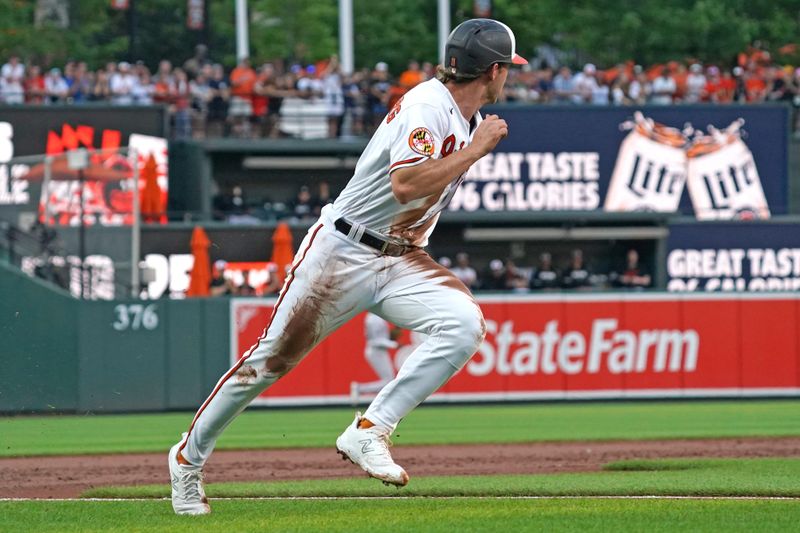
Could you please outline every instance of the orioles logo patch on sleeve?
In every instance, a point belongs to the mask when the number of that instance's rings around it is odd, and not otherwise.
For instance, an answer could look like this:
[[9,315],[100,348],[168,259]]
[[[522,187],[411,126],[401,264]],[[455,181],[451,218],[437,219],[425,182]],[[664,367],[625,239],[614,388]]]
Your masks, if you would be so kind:
[[435,146],[433,135],[427,128],[419,127],[412,131],[409,137],[409,147],[415,152],[424,156],[431,156],[434,154]]

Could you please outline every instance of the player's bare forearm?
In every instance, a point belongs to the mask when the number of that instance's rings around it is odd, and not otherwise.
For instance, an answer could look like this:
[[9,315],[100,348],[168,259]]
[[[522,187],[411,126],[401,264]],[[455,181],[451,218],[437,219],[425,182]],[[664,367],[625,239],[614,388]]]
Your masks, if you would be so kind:
[[483,155],[470,146],[441,159],[431,159],[421,164],[406,168],[398,169],[391,173],[392,189],[393,193],[399,203],[404,204],[420,198],[424,198],[440,191],[455,178],[466,171]]
[[496,115],[487,115],[476,130],[471,144],[465,148],[457,151],[445,158],[428,160],[424,163],[411,167],[395,170],[391,175],[392,192],[398,201],[402,204],[437,193],[443,190],[445,186],[458,176],[467,171],[473,163],[493,150],[497,143],[508,134],[508,127],[505,121],[501,119]]

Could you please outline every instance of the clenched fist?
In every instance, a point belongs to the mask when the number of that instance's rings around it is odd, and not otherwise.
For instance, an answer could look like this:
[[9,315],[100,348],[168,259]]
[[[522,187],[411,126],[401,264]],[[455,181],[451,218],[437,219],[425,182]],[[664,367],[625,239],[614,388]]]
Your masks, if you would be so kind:
[[496,115],[489,115],[486,116],[475,131],[471,145],[476,147],[482,155],[486,155],[493,150],[500,140],[508,135],[508,127],[507,122]]

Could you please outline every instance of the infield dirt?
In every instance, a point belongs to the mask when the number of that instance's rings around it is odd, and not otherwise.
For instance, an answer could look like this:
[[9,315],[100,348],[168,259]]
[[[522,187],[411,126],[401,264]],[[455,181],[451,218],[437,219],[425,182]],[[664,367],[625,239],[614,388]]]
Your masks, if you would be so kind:
[[[413,476],[515,474],[537,474],[598,471],[604,463],[621,460],[666,458],[717,457],[787,457],[800,455],[800,437],[781,438],[752,438],[645,441],[560,442],[490,445],[402,446],[393,447],[393,457]],[[167,484],[166,451],[161,454],[91,455],[36,457],[0,459],[0,498],[71,498],[90,488],[113,485]],[[213,455],[206,468],[206,479],[208,483],[235,481],[266,481],[341,478],[363,475],[359,469],[348,462],[342,462],[332,445],[331,448],[247,450],[236,451],[220,450]]]

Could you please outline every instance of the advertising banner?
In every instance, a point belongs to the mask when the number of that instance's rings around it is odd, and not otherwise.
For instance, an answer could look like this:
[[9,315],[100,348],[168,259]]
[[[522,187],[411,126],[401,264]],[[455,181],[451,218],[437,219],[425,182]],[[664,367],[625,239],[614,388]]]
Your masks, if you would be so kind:
[[[800,395],[800,296],[784,294],[757,295],[739,294],[696,295],[644,294],[516,296],[478,298],[487,323],[487,336],[476,355],[431,398],[431,402],[658,397],[714,397]],[[314,405],[368,402],[371,396],[350,394],[358,385],[373,382],[379,378],[365,358],[365,314],[361,314],[321,343],[290,373],[255,400],[260,405]],[[257,299],[233,299],[231,305],[231,364],[248,351],[260,336],[270,315],[274,301]],[[425,336],[404,333],[390,352],[396,370]]]
[[473,165],[449,206],[450,210],[529,211],[589,210],[678,212],[704,220],[767,219],[772,214],[787,214],[788,108],[781,106],[671,106],[635,108],[628,107],[499,106],[486,110],[498,114],[508,122],[511,133],[494,151]]
[[691,291],[800,291],[800,224],[784,223],[740,223],[730,222],[703,224],[670,224],[669,229],[667,263],[667,289],[674,292]]
[[[124,222],[131,206],[130,177],[133,163],[116,151],[131,144],[139,149],[140,188],[144,183],[146,166],[150,155],[155,159],[156,182],[166,197],[166,143],[165,110],[160,107],[75,106],[0,106],[0,219],[17,224],[21,213],[36,216],[40,211],[40,201],[48,200],[52,205],[50,222],[62,225],[77,225],[81,217],[74,211],[80,203],[80,180],[78,174],[61,155],[79,148],[88,149],[91,155],[88,166],[84,171],[83,199],[86,217],[102,225],[116,225]],[[45,173],[43,162],[17,163],[11,159],[42,154],[53,156],[49,191],[41,191]]]

